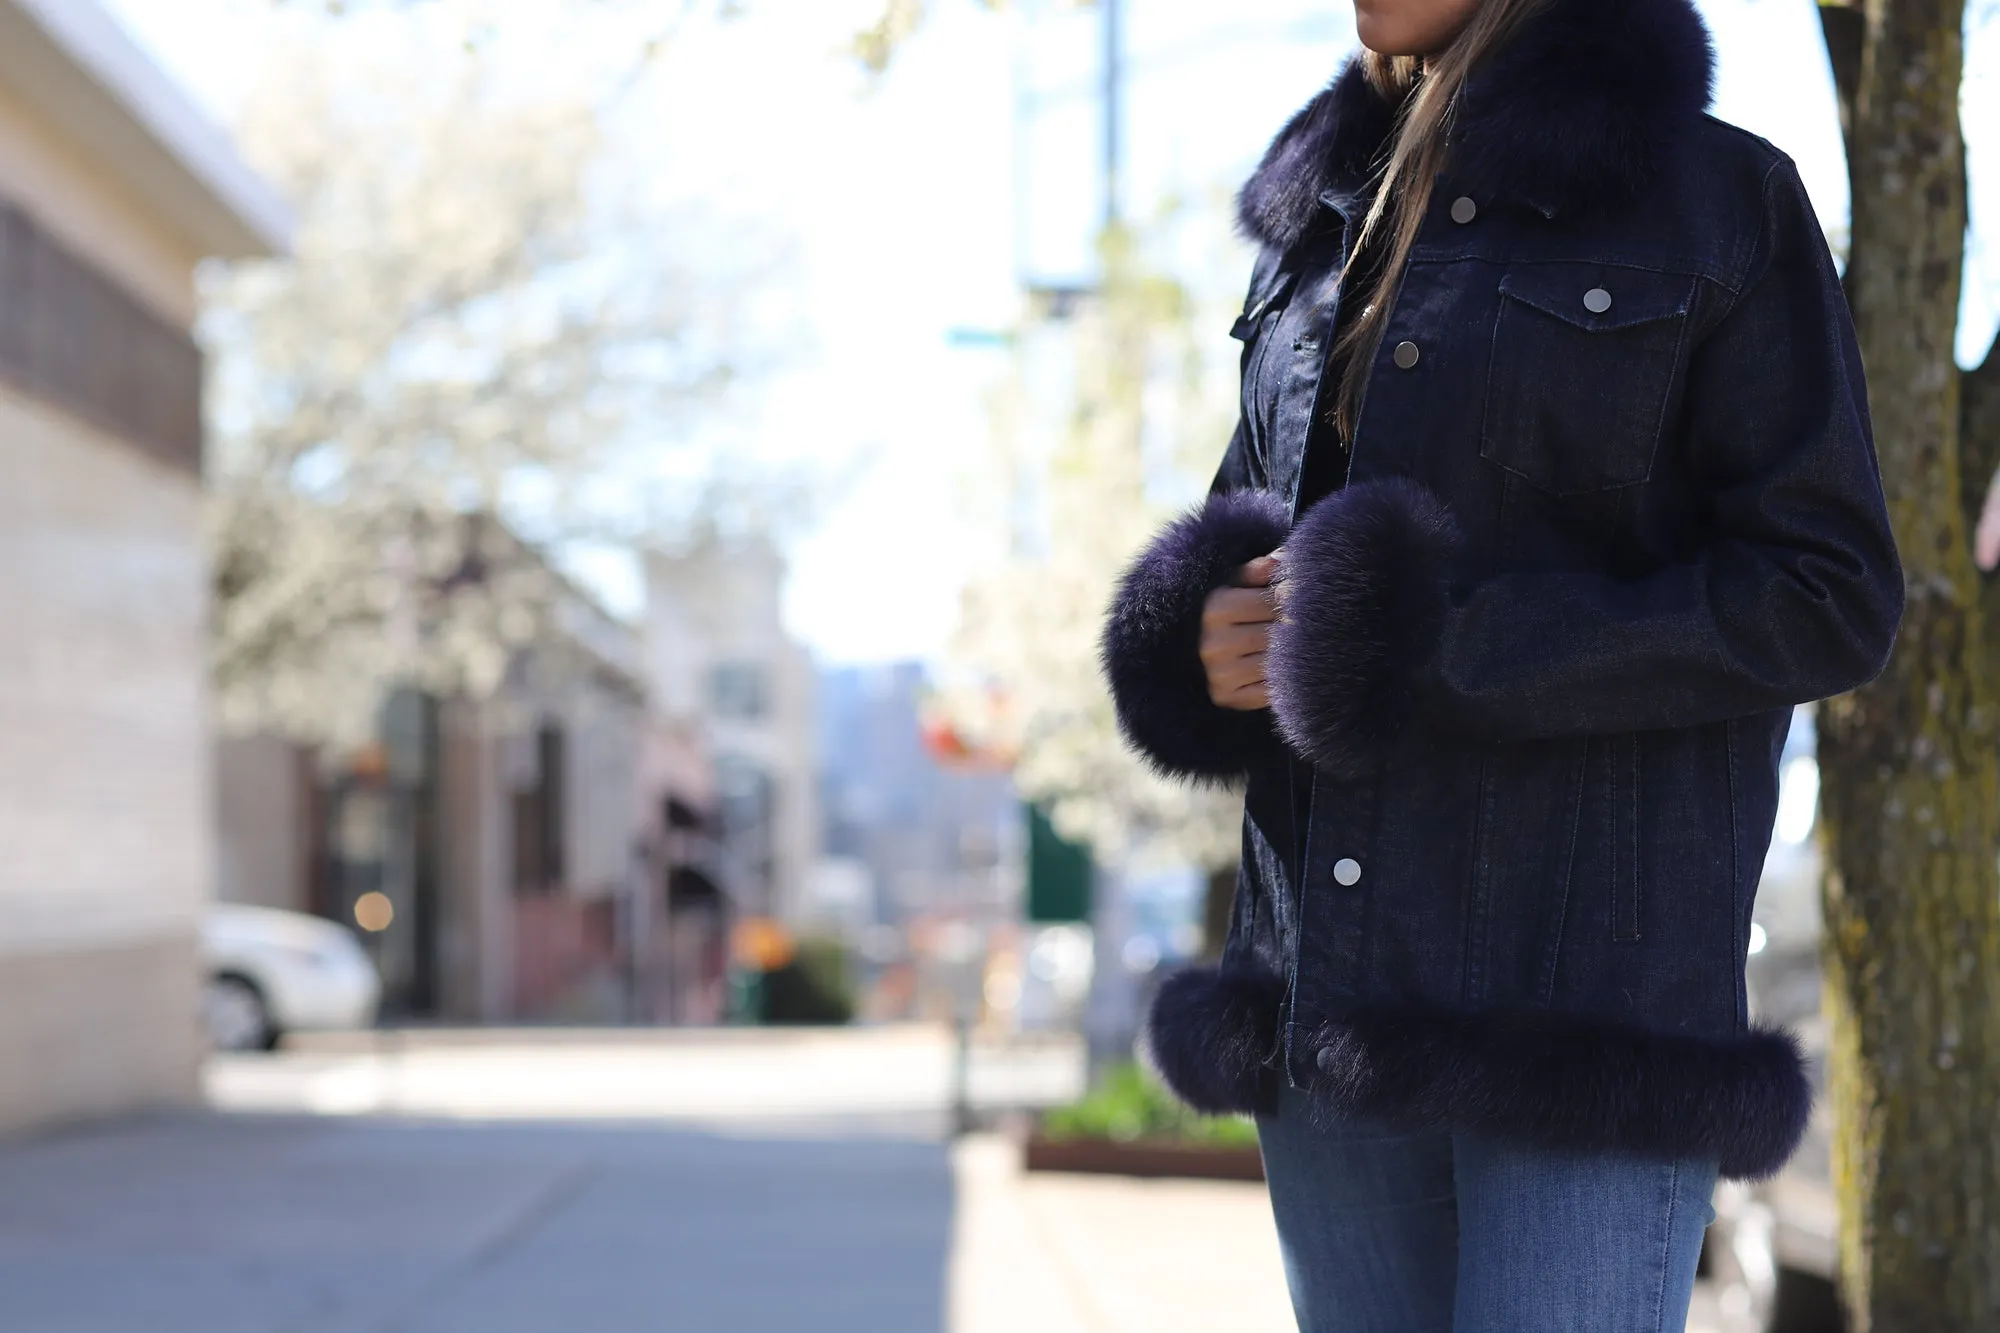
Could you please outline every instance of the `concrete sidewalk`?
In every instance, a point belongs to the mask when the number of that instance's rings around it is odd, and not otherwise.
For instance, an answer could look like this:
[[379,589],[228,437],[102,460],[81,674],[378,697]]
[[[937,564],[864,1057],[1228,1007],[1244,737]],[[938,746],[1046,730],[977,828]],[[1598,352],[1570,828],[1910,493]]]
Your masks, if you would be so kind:
[[991,1137],[961,1141],[953,1155],[959,1197],[949,1299],[951,1333],[1294,1333],[1269,1205],[1261,1185],[1021,1173],[1015,1146]]
[[183,1117],[80,1132],[0,1147],[0,1329],[7,1333],[703,1333],[934,1333],[943,1326],[954,1189],[948,1151],[939,1144],[892,1140],[789,1141],[749,1139],[647,1127],[380,1123],[376,1121]]
[[1124,1333],[1284,1333],[1288,1328],[1267,1208],[1258,1187],[1021,1175],[1012,1144],[980,1137],[951,1146],[899,1138],[771,1139],[642,1126],[406,1123],[363,1119],[197,1116],[89,1129],[0,1147],[0,1330],[10,1333],[680,1333]]

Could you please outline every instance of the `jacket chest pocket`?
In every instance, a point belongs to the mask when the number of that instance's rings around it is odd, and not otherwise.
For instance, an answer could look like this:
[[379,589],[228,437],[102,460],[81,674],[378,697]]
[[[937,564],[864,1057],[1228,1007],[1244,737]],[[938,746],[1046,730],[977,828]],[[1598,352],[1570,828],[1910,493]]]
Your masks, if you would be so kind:
[[1583,264],[1537,264],[1511,268],[1502,279],[1484,407],[1480,455],[1543,491],[1559,496],[1582,495],[1646,482],[1676,387],[1694,285],[1693,277]]

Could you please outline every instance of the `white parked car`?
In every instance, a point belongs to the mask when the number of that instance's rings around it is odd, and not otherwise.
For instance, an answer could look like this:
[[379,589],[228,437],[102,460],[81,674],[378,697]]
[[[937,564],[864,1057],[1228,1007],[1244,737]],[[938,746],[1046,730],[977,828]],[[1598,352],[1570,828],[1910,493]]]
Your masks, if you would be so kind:
[[213,1046],[222,1050],[269,1050],[288,1032],[369,1027],[374,1021],[381,990],[380,976],[351,930],[336,923],[301,913],[232,904],[212,904],[202,928],[207,974],[202,1016]]

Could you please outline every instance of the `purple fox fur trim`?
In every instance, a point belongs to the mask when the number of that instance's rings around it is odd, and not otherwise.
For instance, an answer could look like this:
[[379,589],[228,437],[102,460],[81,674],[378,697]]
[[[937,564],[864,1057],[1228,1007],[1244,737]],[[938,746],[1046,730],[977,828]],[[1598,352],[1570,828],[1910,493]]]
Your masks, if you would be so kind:
[[[1559,1013],[1463,1014],[1411,1006],[1374,1006],[1321,1023],[1305,1046],[1317,1071],[1307,1094],[1312,1114],[1325,1123],[1367,1118],[1406,1128],[1474,1132],[1558,1149],[1717,1160],[1726,1179],[1761,1179],[1775,1174],[1795,1152],[1807,1127],[1813,1097],[1806,1064],[1795,1039],[1782,1031],[1755,1029],[1725,1039],[1654,1032]],[[1284,1075],[1278,1057],[1284,988],[1279,976],[1252,966],[1190,968],[1167,979],[1152,1006],[1147,1032],[1148,1057],[1173,1092],[1191,1107],[1209,1113],[1270,1113]]]
[[1339,182],[1361,183],[1370,176],[1375,156],[1384,147],[1395,124],[1396,110],[1368,83],[1358,60],[1350,60],[1332,85],[1298,112],[1270,144],[1259,168],[1237,195],[1237,222],[1245,236],[1284,251],[1305,237],[1319,211],[1321,194]]
[[1269,713],[1226,710],[1212,702],[1199,652],[1203,606],[1210,592],[1225,583],[1234,568],[1271,552],[1284,541],[1289,514],[1282,500],[1268,492],[1220,494],[1168,526],[1126,571],[1115,593],[1101,640],[1101,660],[1124,735],[1161,774],[1221,783],[1241,779],[1261,753],[1277,753]]
[[1283,619],[1273,630],[1267,660],[1267,679],[1280,733],[1300,753],[1339,778],[1356,778],[1372,772],[1411,721],[1414,694],[1437,644],[1448,605],[1450,577],[1460,538],[1450,514],[1428,491],[1406,479],[1357,483],[1315,504],[1286,541],[1282,565]]
[[1166,979],[1151,1006],[1146,1038],[1149,1059],[1173,1093],[1194,1109],[1213,1114],[1266,1112],[1272,1109],[1279,1076],[1275,1061],[1283,983],[1277,976],[1248,967],[1189,968]]
[[[1554,0],[1473,75],[1454,114],[1450,182],[1480,200],[1508,197],[1547,214],[1600,214],[1632,203],[1654,179],[1666,144],[1704,113],[1713,92],[1714,56],[1707,28],[1689,0]],[[1334,82],[1286,125],[1238,197],[1239,224],[1250,238],[1282,250],[1295,245],[1312,227],[1327,189],[1364,189],[1395,126],[1395,109],[1369,85],[1358,62],[1349,62]]]
[[1628,1152],[1653,1157],[1716,1159],[1725,1178],[1756,1179],[1776,1174],[1799,1146],[1811,1111],[1812,1090],[1797,1042],[1787,1033],[1755,1029],[1728,1040],[1653,1033],[1549,1013],[1496,1016],[1380,1008],[1328,1022],[1312,1038],[1319,1075],[1310,1093],[1314,1114],[1328,1119],[1381,1118],[1406,1126],[1471,1131],[1563,1149]]

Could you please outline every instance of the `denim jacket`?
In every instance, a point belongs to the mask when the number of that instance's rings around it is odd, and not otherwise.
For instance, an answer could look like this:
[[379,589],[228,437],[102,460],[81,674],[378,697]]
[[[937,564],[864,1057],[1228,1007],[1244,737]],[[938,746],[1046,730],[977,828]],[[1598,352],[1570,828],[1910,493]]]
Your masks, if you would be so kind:
[[[1327,348],[1345,297],[1340,280],[1394,114],[1353,64],[1282,131],[1239,200],[1243,228],[1263,246],[1237,333],[1243,342],[1242,415],[1207,505],[1170,526],[1126,573],[1104,631],[1105,668],[1127,737],[1162,770],[1198,781],[1247,781],[1242,871],[1222,965],[1178,974],[1162,987],[1148,1031],[1153,1059],[1181,1097],[1211,1111],[1266,1109],[1281,1082],[1308,1089],[1318,1113],[1479,1132],[1561,1147],[1716,1160],[1730,1177],[1773,1173],[1799,1142],[1811,1100],[1796,1042],[1749,1022],[1743,980],[1752,905],[1776,810],[1778,757],[1792,706],[1863,684],[1884,666],[1902,610],[1903,586],[1870,434],[1863,375],[1837,273],[1792,162],[1765,141],[1706,116],[1713,68],[1706,30],[1687,0],[1555,0],[1472,77],[1453,121],[1451,150],[1372,364],[1346,468],[1326,467]],[[1285,597],[1266,661],[1271,711],[1234,713],[1211,703],[1196,650],[1202,601],[1240,563],[1280,547]]]

